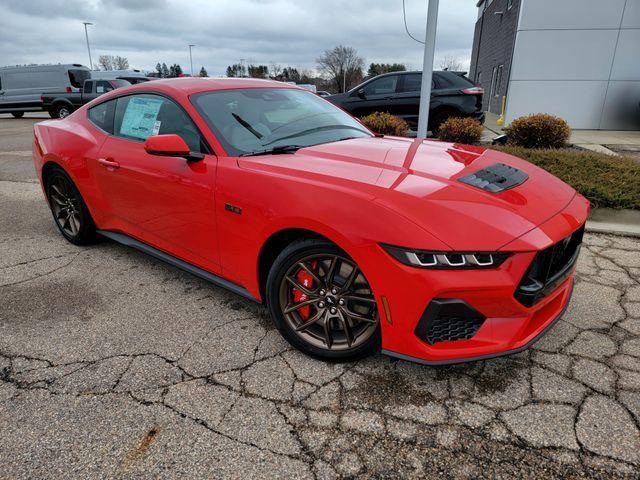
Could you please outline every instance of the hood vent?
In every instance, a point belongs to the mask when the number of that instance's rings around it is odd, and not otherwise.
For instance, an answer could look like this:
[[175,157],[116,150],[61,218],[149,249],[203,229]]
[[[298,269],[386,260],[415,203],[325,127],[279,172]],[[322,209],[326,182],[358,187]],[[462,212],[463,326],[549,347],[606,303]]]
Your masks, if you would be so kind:
[[517,186],[523,183],[528,179],[528,175],[524,172],[516,168],[501,163],[497,163],[471,174],[457,179],[461,182],[492,193],[497,193]]

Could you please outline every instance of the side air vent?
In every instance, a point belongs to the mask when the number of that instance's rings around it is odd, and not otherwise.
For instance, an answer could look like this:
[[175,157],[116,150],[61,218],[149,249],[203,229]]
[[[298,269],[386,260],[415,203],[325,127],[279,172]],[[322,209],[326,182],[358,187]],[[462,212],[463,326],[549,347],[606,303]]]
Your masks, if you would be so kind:
[[433,299],[427,307],[419,321],[415,331],[416,336],[431,345],[441,342],[448,341],[467,340],[473,337],[477,332],[484,322],[486,318],[480,313],[461,300],[457,299]]
[[458,179],[461,182],[492,193],[497,193],[517,186],[528,180],[528,175],[524,172],[516,168],[501,163],[497,163],[471,174],[467,175]]

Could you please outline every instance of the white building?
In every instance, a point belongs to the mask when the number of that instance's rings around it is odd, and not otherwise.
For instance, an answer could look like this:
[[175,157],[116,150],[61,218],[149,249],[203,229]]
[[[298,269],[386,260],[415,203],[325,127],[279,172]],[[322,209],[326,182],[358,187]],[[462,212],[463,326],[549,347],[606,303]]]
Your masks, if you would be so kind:
[[[494,112],[498,103],[494,99],[506,96],[505,124],[522,115],[541,112],[557,115],[567,120],[574,129],[640,130],[640,0],[480,0],[471,72],[472,77],[481,79],[489,97],[487,106]],[[492,41],[510,44],[512,51],[492,45]],[[494,34],[495,28],[504,29],[502,36]]]

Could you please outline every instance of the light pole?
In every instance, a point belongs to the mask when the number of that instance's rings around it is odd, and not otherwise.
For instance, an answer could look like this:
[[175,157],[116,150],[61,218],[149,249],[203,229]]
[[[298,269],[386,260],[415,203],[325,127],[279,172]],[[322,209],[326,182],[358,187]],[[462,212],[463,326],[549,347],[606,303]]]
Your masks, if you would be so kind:
[[194,44],[190,44],[188,45],[189,49],[190,61],[191,75],[193,78],[194,74],[193,68],[192,51],[192,47],[197,46]]
[[438,15],[439,0],[428,0],[428,7],[423,64],[418,127],[417,138],[427,138],[428,123],[431,93],[432,76]]
[[90,70],[93,70],[90,47],[88,35],[87,26],[89,25],[93,25],[93,23],[89,22],[81,22],[84,24],[85,34],[88,52],[89,58],[89,64]]

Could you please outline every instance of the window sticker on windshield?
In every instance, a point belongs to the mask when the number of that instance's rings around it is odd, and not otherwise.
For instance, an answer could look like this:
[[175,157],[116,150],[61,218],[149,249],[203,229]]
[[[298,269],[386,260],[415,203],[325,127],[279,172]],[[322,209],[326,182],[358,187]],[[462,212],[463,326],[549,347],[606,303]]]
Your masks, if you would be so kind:
[[120,134],[130,137],[142,139],[143,140],[154,134],[156,124],[156,120],[163,101],[162,99],[143,98],[139,97],[132,97],[127,106],[120,129]]
[[161,121],[157,120],[156,120],[153,128],[152,135],[156,135],[158,134],[161,127]]

